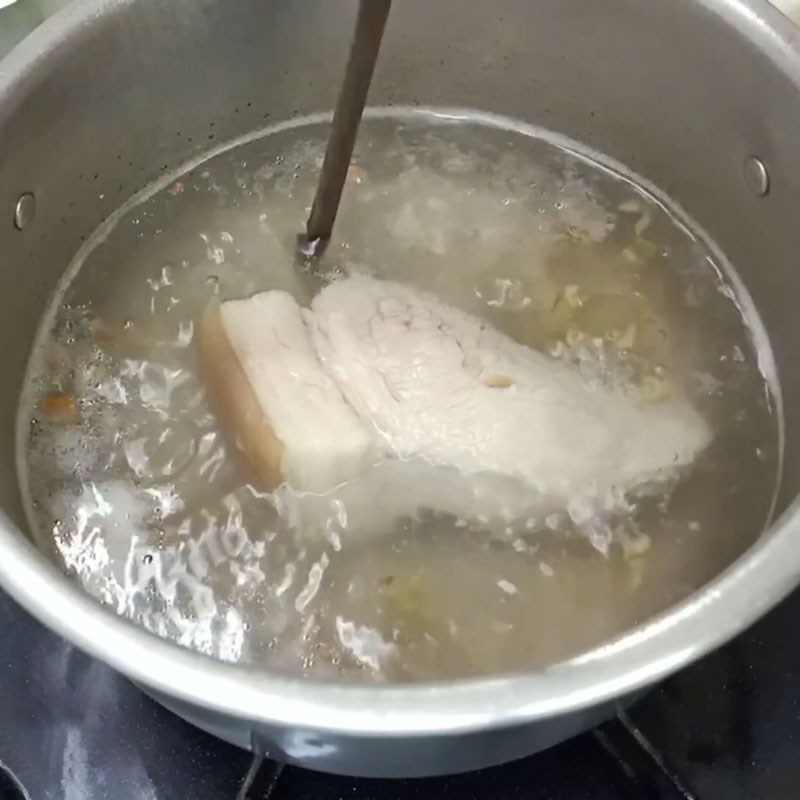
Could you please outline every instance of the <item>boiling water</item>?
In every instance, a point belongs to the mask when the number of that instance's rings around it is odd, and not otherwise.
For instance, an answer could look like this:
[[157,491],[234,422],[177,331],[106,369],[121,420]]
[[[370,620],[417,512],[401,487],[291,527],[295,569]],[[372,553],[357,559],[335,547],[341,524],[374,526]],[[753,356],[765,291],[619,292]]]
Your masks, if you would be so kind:
[[208,654],[308,675],[375,681],[432,679],[542,666],[584,651],[676,602],[724,568],[756,538],[770,514],[780,461],[780,422],[761,328],[713,249],[650,192],[552,136],[495,118],[419,111],[395,115],[379,111],[364,122],[325,270],[331,280],[352,269],[414,285],[480,317],[525,344],[572,363],[588,380],[634,389],[645,402],[657,403],[677,390],[684,392],[713,429],[713,441],[688,470],[626,499],[623,513],[578,526],[559,508],[493,527],[432,514],[392,518],[387,497],[358,491],[314,499],[314,515],[303,514],[303,500],[284,487],[272,493],[257,485],[219,431],[195,372],[193,329],[209,298],[241,298],[266,289],[285,288],[307,304],[310,284],[293,264],[294,237],[303,227],[320,167],[327,127],[319,118],[299,121],[242,140],[137,199],[98,234],[69,271],[46,317],[33,355],[20,420],[20,471],[38,541],[94,596],[152,631]]

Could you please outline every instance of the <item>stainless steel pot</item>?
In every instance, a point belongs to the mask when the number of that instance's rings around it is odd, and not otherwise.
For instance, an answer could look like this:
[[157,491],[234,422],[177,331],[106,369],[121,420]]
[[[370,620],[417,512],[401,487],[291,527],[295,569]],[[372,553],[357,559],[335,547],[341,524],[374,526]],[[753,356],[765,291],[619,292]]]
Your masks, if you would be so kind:
[[32,546],[26,535],[14,467],[14,419],[28,348],[48,295],[79,243],[122,201],[161,172],[197,155],[203,148],[275,120],[331,108],[356,4],[333,0],[83,0],[47,23],[0,64],[0,340],[6,343],[0,395],[0,583],[26,608],[73,643],[113,665],[174,711],[232,743],[263,748],[272,756],[327,771],[386,776],[442,773],[493,764],[541,749],[598,721],[613,705],[727,640],[781,599],[800,578],[800,430],[800,269],[800,38],[794,28],[762,0],[397,0],[370,101],[374,102],[475,107],[542,124],[599,149],[659,185],[709,231],[740,271],[772,338],[784,392],[787,444],[778,522],[719,578],[681,604],[595,652],[543,672],[424,686],[367,688],[311,682],[217,662],[158,639],[97,605]]

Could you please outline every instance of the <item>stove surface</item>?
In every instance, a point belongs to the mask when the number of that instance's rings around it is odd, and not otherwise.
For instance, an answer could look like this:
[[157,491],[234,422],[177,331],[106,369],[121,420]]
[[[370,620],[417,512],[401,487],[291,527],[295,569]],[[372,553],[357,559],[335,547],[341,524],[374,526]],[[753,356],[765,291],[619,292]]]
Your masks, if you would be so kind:
[[52,634],[0,592],[0,629],[3,643],[0,661],[0,800],[20,800],[25,796],[15,784],[21,784],[31,800],[320,800],[518,800],[795,800],[800,797],[800,648],[793,646],[793,626],[800,613],[800,591],[737,640],[666,682],[629,710],[590,733],[513,764],[455,777],[400,781],[364,780],[329,776],[267,762],[251,771],[252,757],[197,730],[154,703],[128,681]]

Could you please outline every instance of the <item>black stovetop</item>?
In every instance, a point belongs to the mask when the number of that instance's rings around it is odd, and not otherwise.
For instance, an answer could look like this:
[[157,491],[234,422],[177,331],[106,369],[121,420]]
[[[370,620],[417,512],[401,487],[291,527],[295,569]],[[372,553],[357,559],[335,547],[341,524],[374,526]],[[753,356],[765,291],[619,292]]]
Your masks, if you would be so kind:
[[[328,776],[270,763],[263,764],[242,796],[255,800],[522,800],[737,800],[797,800],[800,796],[800,647],[795,646],[795,621],[800,611],[800,590],[738,640],[674,677],[626,712],[594,731],[514,764],[456,777],[402,781],[362,780]],[[0,800],[19,800],[14,775],[32,800],[236,800],[251,765],[250,755],[209,737],[159,707],[127,681],[47,631],[0,592],[0,763]]]

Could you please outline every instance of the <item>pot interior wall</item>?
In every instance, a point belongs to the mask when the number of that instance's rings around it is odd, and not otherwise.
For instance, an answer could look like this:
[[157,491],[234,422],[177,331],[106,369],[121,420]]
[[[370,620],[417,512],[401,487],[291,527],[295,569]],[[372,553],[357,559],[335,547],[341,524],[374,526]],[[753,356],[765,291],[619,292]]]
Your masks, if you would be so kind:
[[[707,230],[734,263],[759,308],[773,343],[784,392],[788,442],[781,508],[795,495],[800,477],[800,448],[792,444],[800,435],[800,315],[792,313],[800,279],[795,262],[800,243],[800,172],[795,168],[800,142],[800,90],[790,55],[765,55],[769,32],[730,10],[734,3],[689,0],[497,0],[486,2],[402,0],[393,9],[370,103],[468,106],[512,116],[564,133],[623,162],[667,192]],[[29,346],[45,302],[64,268],[83,241],[109,213],[150,180],[213,145],[271,122],[332,107],[356,4],[337,0],[179,0],[166,4],[153,0],[95,3],[103,12],[61,37],[20,76],[0,70],[0,294],[6,303],[0,316],[0,341],[6,342],[5,372],[0,393],[0,503],[24,530],[14,465],[14,417]],[[763,199],[748,190],[742,178],[742,161],[752,153],[762,156],[771,171],[771,190]],[[13,207],[20,192],[33,191],[39,204],[34,222],[21,233],[12,226]]]

